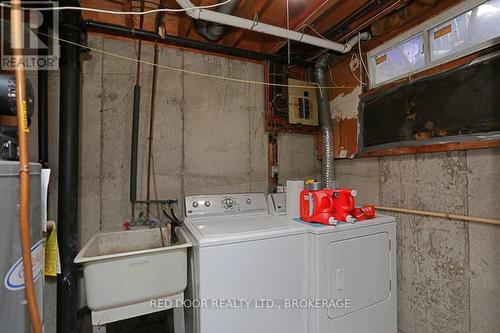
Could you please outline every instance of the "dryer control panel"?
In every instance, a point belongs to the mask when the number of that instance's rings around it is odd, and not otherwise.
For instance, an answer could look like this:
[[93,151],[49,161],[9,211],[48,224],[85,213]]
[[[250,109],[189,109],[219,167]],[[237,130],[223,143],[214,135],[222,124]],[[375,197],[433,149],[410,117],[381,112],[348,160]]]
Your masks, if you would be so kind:
[[234,193],[232,194],[213,194],[190,196],[185,196],[185,216],[189,218],[204,217],[216,217],[232,215],[266,214],[268,211],[267,201],[264,193]]

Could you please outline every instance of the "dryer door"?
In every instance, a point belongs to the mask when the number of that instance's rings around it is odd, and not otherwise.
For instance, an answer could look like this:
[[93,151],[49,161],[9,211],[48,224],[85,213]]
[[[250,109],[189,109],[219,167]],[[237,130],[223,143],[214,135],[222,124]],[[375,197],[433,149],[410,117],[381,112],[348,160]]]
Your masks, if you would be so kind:
[[[391,291],[390,280],[391,275],[390,254],[390,237],[385,231],[380,233],[373,234],[330,243],[327,249],[327,270],[328,292],[329,298],[337,301],[335,307],[328,308],[328,318],[334,319],[363,309],[388,299]],[[351,306],[343,306],[338,300],[348,299]]]

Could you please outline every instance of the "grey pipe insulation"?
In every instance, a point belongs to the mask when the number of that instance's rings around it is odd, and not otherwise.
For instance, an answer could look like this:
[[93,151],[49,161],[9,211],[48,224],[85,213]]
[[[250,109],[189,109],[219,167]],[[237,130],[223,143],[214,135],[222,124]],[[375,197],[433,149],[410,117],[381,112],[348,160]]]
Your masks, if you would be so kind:
[[[215,23],[205,21],[197,20],[196,23],[196,29],[197,33],[208,39],[212,41],[218,41],[223,37],[227,30],[227,26]],[[226,14],[233,14],[236,10],[240,1],[234,0],[222,5],[217,7],[215,11]],[[226,0],[218,0],[218,4],[223,2]]]
[[[335,56],[333,53],[328,52],[319,57],[314,68],[314,75],[316,83],[320,86],[317,96],[318,102],[319,123],[321,134],[321,141],[323,148],[322,171],[322,180],[326,188],[335,188],[334,175],[334,145],[332,123],[332,117],[329,103],[328,88],[327,89],[328,83],[327,74],[328,66]],[[350,48],[362,40],[367,40],[371,38],[369,33],[364,32],[359,34],[355,37],[348,41],[346,45]]]

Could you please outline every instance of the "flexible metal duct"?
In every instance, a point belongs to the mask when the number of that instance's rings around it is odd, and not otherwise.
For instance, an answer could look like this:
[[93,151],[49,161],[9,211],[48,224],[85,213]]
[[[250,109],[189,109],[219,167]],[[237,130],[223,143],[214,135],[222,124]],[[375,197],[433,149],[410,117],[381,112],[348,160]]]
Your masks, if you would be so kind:
[[[317,95],[318,101],[319,123],[322,136],[323,155],[322,166],[322,178],[325,188],[335,188],[334,179],[333,159],[334,161],[332,119],[329,102],[327,85],[328,86],[327,74],[328,66],[334,55],[331,53],[326,53],[318,59],[315,65],[314,74],[316,82],[320,87]],[[369,33],[361,33],[347,42],[349,49],[361,40],[367,40],[371,37]]]
[[333,159],[334,159],[333,148],[333,135],[331,115],[327,88],[322,88],[328,86],[327,75],[327,70],[329,62],[333,59],[334,55],[331,53],[326,53],[319,58],[315,65],[314,74],[316,82],[321,87],[318,91],[317,97],[318,99],[319,124],[321,132],[322,140],[321,138],[323,148],[322,171],[322,180],[326,188],[334,188]]
[[[199,34],[212,41],[217,41],[222,38],[226,31],[227,26],[216,23],[212,23],[205,21],[197,21],[196,26],[196,30]],[[227,14],[233,14],[236,10],[240,1],[234,0],[222,5],[217,7],[216,10],[217,12]],[[218,0],[218,4],[223,2],[226,0]]]

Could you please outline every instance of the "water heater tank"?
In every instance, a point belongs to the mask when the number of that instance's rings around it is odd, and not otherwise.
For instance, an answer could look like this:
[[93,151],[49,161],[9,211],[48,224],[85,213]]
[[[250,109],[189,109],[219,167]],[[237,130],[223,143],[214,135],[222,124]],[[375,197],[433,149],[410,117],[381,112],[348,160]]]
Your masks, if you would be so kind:
[[[19,192],[18,162],[0,160],[0,275],[2,284],[0,288],[0,331],[8,333],[31,333],[31,326],[25,298],[23,272],[21,256],[21,248],[19,232],[19,216],[18,212]],[[30,167],[30,236],[32,248],[33,274],[35,282],[35,289],[39,311],[42,318],[43,275],[44,243],[42,231],[41,214],[41,165],[32,163]]]

